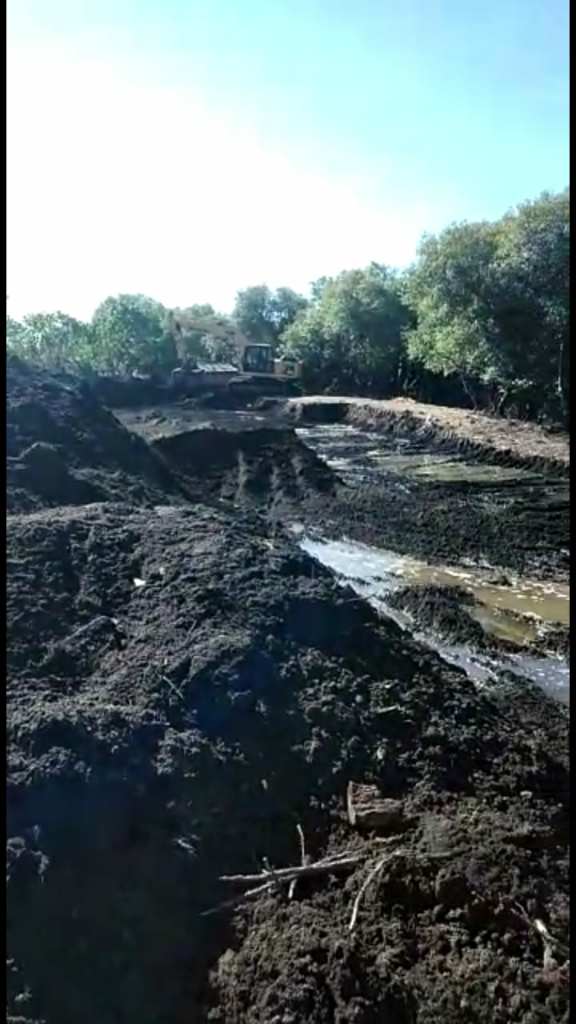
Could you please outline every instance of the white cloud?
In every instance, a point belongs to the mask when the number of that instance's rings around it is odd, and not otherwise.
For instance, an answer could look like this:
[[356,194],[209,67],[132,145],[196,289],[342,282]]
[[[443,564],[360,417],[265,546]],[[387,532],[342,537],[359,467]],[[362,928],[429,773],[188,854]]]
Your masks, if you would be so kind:
[[338,166],[323,174],[292,165],[288,156],[268,151],[264,141],[223,113],[214,113],[200,96],[183,91],[137,85],[109,66],[71,58],[65,52],[27,49],[8,53],[7,158],[7,247],[9,310],[16,317],[27,311],[58,308],[88,318],[99,301],[111,293],[141,291],[170,305],[207,300],[224,309],[231,307],[236,289],[254,283],[287,284],[303,290],[313,278],[377,260],[401,265],[412,257],[426,212],[414,208],[409,214],[375,207],[366,183],[339,180]]

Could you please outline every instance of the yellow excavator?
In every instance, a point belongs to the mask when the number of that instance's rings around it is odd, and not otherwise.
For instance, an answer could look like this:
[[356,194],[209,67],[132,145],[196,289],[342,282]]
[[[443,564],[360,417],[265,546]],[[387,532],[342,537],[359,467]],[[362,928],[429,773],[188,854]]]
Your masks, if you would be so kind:
[[[298,391],[298,383],[301,377],[302,366],[299,361],[288,358],[275,358],[272,345],[251,342],[235,325],[224,319],[216,317],[198,318],[172,311],[169,315],[168,326],[174,341],[179,366],[173,373],[173,378],[192,390],[216,388],[238,393],[281,394],[292,394]],[[234,355],[231,363],[212,363],[197,360],[190,355],[187,337],[188,332],[197,332],[227,341],[231,344]]]

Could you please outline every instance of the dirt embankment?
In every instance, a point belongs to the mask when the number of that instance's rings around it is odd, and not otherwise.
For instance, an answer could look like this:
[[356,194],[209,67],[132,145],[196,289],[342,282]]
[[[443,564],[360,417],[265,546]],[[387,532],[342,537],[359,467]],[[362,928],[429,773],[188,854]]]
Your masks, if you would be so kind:
[[[500,625],[506,635],[499,635],[485,629],[481,621],[482,605],[471,593],[462,586],[430,585],[407,585],[393,592],[387,598],[388,605],[408,614],[417,625],[420,632],[427,632],[449,642],[459,644],[478,651],[496,654],[518,653],[530,648],[535,654],[553,654],[569,660],[570,631],[568,626],[558,625],[539,628],[533,619],[527,620],[523,615],[509,611],[504,615]],[[515,630],[511,627],[516,622],[523,628]]]
[[329,423],[344,422],[364,429],[418,440],[427,447],[442,451],[450,451],[480,458],[484,457],[495,463],[563,473],[570,471],[569,434],[553,434],[534,424],[513,420],[507,420],[465,410],[419,403],[403,398],[388,400],[373,400],[354,398],[331,398],[318,396],[290,399],[285,406],[287,416],[298,423]]
[[[570,506],[568,489],[519,484],[483,488],[466,485],[405,482],[396,478],[381,481],[376,487],[341,490],[335,500],[323,502],[324,535],[331,536],[345,535],[360,542],[417,556],[436,563],[453,564],[468,558],[481,564],[486,563],[535,578],[569,579],[570,564]],[[320,511],[317,503],[310,500],[308,515],[317,522]]]
[[[156,493],[155,456],[126,468],[118,453],[127,442],[120,424],[39,376],[25,376],[28,407],[17,415],[25,444],[41,443],[46,423],[57,423],[62,462],[80,475],[85,444],[88,465],[108,499],[17,513],[7,520],[7,871],[8,1019],[14,1024],[111,1024],[120,1020],[154,1024],[218,1021],[222,1024],[370,1024],[385,1019],[398,1024],[553,1022],[568,1020],[567,714],[528,686],[482,692],[374,612],[255,512],[172,500],[177,487],[168,468],[165,500],[149,504]],[[358,858],[344,874],[339,868],[300,881],[291,896],[286,885],[273,886],[241,906],[214,909],[238,891],[219,877],[302,862],[296,825],[301,827],[311,860],[348,851]],[[367,832],[346,823],[346,793],[349,782],[371,784],[394,805]],[[119,471],[130,484],[124,504],[115,500]],[[22,405],[16,385],[8,403]]]
[[120,427],[116,418],[95,399],[88,389],[33,370],[14,357],[7,359],[7,511],[12,512],[111,500],[150,503],[182,499],[181,490],[163,463],[138,436]]
[[[335,470],[330,471],[309,445],[304,445],[286,425],[282,405],[269,409],[252,409],[234,413],[201,410],[193,403],[178,403],[136,411],[120,410],[119,419],[169,459],[173,471],[197,500],[219,496],[241,504],[257,502],[277,519],[295,519],[315,531],[321,526],[325,536],[346,536],[358,541],[439,562],[454,562],[466,558],[488,562],[528,575],[565,578],[569,570],[569,505],[568,476],[556,473],[508,480],[497,477],[484,482],[426,479],[386,471],[381,464],[373,477],[359,456],[357,435],[339,439],[334,453],[357,465],[361,482],[343,487]],[[384,433],[378,443],[381,454],[397,457],[399,442],[402,454],[428,453],[428,442],[419,435]],[[313,416],[340,409],[333,401],[319,406],[307,405]],[[467,462],[489,462],[494,449],[486,449],[483,456],[467,455]],[[321,444],[318,450],[330,459],[330,452]],[[463,454],[452,444],[452,452],[461,459]]]
[[188,489],[205,498],[209,493],[239,503],[247,499],[262,499],[269,505],[282,500],[297,501],[310,494],[334,494],[337,489],[337,478],[324,461],[298,439],[294,431],[289,429],[257,428],[249,430],[230,431],[208,427],[159,437],[151,445],[184,480]]

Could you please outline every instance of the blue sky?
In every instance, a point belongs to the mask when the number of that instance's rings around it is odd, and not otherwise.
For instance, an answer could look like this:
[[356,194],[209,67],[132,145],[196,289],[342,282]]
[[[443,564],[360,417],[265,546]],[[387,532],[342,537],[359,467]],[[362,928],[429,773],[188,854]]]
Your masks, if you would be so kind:
[[138,290],[171,305],[210,301],[223,310],[231,307],[236,289],[261,281],[303,289],[315,278],[375,260],[403,266],[413,259],[420,235],[456,220],[490,218],[545,189],[561,190],[568,182],[568,1],[564,0],[203,0],[8,0],[8,290],[10,313],[59,308],[86,318],[105,295]]

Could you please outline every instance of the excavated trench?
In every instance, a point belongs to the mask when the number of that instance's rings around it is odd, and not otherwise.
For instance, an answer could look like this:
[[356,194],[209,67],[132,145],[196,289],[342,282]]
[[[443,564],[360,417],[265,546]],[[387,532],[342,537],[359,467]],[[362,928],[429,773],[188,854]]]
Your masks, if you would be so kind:
[[[7,928],[8,1020],[14,1024],[217,1022],[224,1024],[337,1024],[567,1021],[569,960],[567,823],[569,799],[566,710],[529,681],[502,672],[497,685],[483,689],[300,548],[290,524],[343,535],[364,499],[292,430],[270,423],[224,436],[214,423],[190,437],[191,419],[166,432],[146,419],[140,438],[83,391],[9,361],[7,400],[8,488],[7,551]],[[293,886],[268,873],[263,891],[243,900],[248,883],[223,881],[221,876],[258,876],[267,867],[299,866],[305,873]],[[363,820],[345,813],[351,784],[384,808]],[[535,534],[526,547],[502,566],[543,564]],[[405,578],[395,597],[400,615],[413,613]],[[338,867],[309,867],[324,858],[344,858]],[[387,474],[377,500],[396,494]],[[442,617],[459,624],[453,606]],[[562,566],[550,557],[549,576]]]
[[256,502],[270,520],[300,530],[302,547],[387,614],[479,681],[491,680],[500,668],[529,677],[565,702],[569,696],[568,638],[569,626],[567,476],[558,473],[558,458],[548,460],[546,474],[535,469],[531,455],[520,465],[502,464],[500,451],[489,462],[490,450],[483,448],[480,458],[469,445],[465,456],[459,443],[414,427],[414,419],[402,414],[394,430],[389,425],[390,412],[369,431],[345,422],[317,423],[322,410],[329,421],[343,417],[344,404],[289,404],[290,420],[295,407],[299,412],[298,421],[312,419],[313,426],[286,427],[285,415],[268,416],[262,407],[235,415],[214,411],[207,422],[205,412],[187,404],[125,413],[128,425],[148,439],[196,494],[211,493],[240,506]]

